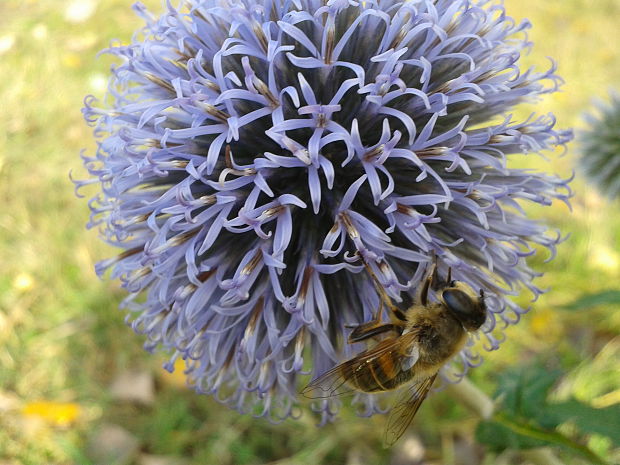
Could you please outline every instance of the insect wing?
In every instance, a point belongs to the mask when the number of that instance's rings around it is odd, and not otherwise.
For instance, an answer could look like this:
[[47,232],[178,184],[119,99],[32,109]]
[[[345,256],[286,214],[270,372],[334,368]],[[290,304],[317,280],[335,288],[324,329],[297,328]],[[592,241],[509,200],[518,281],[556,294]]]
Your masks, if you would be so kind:
[[326,398],[357,392],[355,388],[347,383],[347,380],[351,378],[359,364],[355,358],[339,364],[311,382],[300,392],[306,397],[311,399]]
[[367,364],[380,357],[386,354],[397,350],[401,350],[404,336],[384,339],[374,347],[359,354],[353,358],[336,366],[309,383],[301,392],[305,397],[313,399],[320,398],[325,398],[358,392],[359,390],[352,386],[348,381],[362,375]]
[[385,432],[384,443],[386,447],[392,446],[403,434],[413,419],[432,386],[437,374],[431,376],[415,383],[401,394],[390,412]]

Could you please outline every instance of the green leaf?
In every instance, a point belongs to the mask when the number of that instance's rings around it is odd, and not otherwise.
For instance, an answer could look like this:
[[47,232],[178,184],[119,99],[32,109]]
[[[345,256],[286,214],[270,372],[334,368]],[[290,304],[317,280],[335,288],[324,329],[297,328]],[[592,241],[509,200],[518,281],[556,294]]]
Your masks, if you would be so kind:
[[561,372],[557,370],[551,370],[540,364],[536,364],[531,366],[521,367],[506,371],[499,380],[499,385],[496,397],[502,399],[502,404],[506,412],[513,416],[517,416],[527,418],[536,418],[544,408],[549,392],[553,386],[561,376]]
[[616,290],[612,289],[590,294],[584,295],[573,302],[560,307],[567,310],[583,310],[600,305],[616,305],[620,304],[620,290]]
[[551,416],[555,417],[558,423],[564,423],[568,421],[573,421],[578,429],[584,433],[594,433],[609,437],[616,443],[620,443],[620,405],[615,405],[610,407],[598,409],[582,403],[574,399],[562,403],[550,404],[546,408],[546,413]]

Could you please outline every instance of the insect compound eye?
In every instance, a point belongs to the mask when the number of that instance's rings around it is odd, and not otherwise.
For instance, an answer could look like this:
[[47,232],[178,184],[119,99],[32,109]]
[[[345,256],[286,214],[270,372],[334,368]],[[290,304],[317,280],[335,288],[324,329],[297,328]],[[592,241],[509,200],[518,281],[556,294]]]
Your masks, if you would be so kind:
[[447,289],[442,292],[443,300],[446,306],[467,330],[476,330],[483,324],[486,319],[486,313],[484,304],[475,300],[467,293],[459,289]]

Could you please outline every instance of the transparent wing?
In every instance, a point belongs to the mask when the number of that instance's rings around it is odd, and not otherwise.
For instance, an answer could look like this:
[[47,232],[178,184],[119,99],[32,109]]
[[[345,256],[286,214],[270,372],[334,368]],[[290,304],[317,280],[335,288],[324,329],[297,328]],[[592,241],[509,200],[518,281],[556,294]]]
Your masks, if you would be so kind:
[[305,397],[313,399],[320,398],[325,398],[358,392],[356,388],[347,382],[357,376],[364,376],[367,365],[367,363],[390,352],[397,351],[401,351],[404,344],[409,344],[412,336],[405,335],[405,336],[396,337],[385,339],[372,348],[363,352],[331,369],[309,383],[301,392]]
[[300,393],[310,399],[325,398],[354,393],[358,391],[346,381],[354,375],[355,369],[361,365],[357,360],[360,357],[358,356],[334,367],[309,383]]
[[437,374],[431,376],[415,383],[401,394],[395,403],[390,413],[387,424],[384,437],[384,445],[387,447],[392,446],[403,434],[413,419],[432,386]]

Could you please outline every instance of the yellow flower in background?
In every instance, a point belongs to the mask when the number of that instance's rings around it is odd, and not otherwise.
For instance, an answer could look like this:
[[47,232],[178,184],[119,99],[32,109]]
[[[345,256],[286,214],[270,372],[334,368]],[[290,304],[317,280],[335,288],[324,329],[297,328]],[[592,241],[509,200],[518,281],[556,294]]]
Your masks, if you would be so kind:
[[556,341],[562,334],[562,325],[558,314],[548,308],[542,308],[538,309],[530,315],[529,322],[530,320],[530,328],[533,334],[538,337],[545,337],[547,341]]
[[63,55],[61,59],[63,66],[70,68],[76,69],[82,66],[82,61],[79,54],[72,52],[73,53],[68,53]]
[[15,43],[15,36],[13,35],[6,35],[0,37],[0,55],[1,55],[11,50]]
[[66,21],[76,24],[84,22],[92,17],[96,10],[98,1],[94,0],[72,0],[66,7],[64,16]]
[[33,401],[25,404],[22,408],[22,414],[26,416],[37,417],[50,424],[58,426],[67,426],[75,422],[78,417],[81,413],[81,408],[78,404],[72,403],[67,403],[51,401]]
[[588,260],[591,267],[604,272],[613,273],[617,272],[620,266],[620,258],[614,250],[603,244],[595,244],[591,249],[591,253]]
[[165,370],[160,372],[161,380],[168,385],[173,386],[177,388],[187,388],[188,386],[187,378],[185,373],[186,367],[185,361],[181,359],[177,359],[173,364],[174,370],[171,372]]
[[33,277],[29,274],[24,272],[21,272],[14,278],[13,283],[13,287],[18,291],[25,292],[31,289],[34,285],[34,281]]

